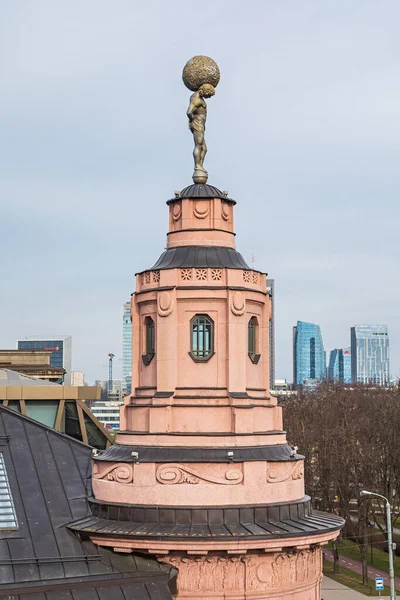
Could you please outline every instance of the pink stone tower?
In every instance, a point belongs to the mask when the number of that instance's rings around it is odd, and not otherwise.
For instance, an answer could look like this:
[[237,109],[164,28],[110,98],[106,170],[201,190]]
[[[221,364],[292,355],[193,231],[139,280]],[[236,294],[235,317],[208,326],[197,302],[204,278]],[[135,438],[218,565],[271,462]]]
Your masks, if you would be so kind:
[[249,267],[235,246],[234,219],[235,201],[212,185],[195,183],[168,200],[169,227],[167,248],[153,267],[136,275],[136,291],[132,294],[131,312],[133,336],[132,380],[136,386],[121,408],[121,428],[112,447],[93,459],[93,497],[89,499],[92,515],[71,526],[98,545],[111,547],[114,551],[149,553],[178,568],[176,599],[212,599],[251,600],[319,600],[322,569],[321,546],[336,538],[343,523],[340,518],[313,510],[304,489],[304,457],[288,446],[282,423],[282,409],[269,391],[269,332],[272,302],[267,292],[266,274]]

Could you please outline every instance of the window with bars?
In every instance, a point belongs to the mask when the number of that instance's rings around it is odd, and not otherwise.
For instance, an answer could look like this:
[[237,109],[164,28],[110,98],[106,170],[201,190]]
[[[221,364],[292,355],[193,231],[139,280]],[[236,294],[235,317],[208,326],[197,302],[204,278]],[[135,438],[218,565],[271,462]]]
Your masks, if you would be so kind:
[[207,315],[195,315],[192,319],[190,323],[191,347],[190,354],[193,360],[201,362],[209,360],[214,353],[214,321]]
[[248,323],[248,353],[249,357],[254,364],[258,363],[260,358],[260,354],[258,353],[259,339],[258,341],[259,331],[258,322],[257,317],[253,316],[250,319]]
[[155,354],[155,323],[151,317],[146,317],[144,321],[145,333],[145,353],[142,357],[143,363],[147,366],[151,361]]
[[3,455],[0,451],[0,531],[5,530],[13,530],[18,529],[18,523],[14,504]]

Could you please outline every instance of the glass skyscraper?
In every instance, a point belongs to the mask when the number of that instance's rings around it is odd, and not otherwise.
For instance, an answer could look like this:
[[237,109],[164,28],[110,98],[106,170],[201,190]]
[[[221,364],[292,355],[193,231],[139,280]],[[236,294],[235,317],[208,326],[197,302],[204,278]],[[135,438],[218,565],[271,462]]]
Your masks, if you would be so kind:
[[370,383],[385,386],[390,384],[389,335],[387,325],[357,325],[351,328],[351,350],[352,372],[352,382],[357,383]]
[[56,336],[52,337],[28,337],[22,340],[17,340],[17,350],[27,350],[38,351],[42,350],[51,351],[50,361],[50,365],[55,367],[64,368],[66,371],[64,379],[64,385],[71,385],[72,359],[72,340],[71,336]]
[[310,323],[298,321],[296,326],[293,327],[293,382],[297,385],[302,385],[315,382],[326,378],[326,359],[320,326]]
[[129,301],[123,305],[123,341],[122,364],[122,375],[124,392],[128,395],[131,391],[132,385],[132,325],[130,317],[130,311],[131,303]]
[[345,348],[343,349],[335,349],[330,352],[330,356],[328,370],[328,378],[333,381],[339,381],[345,383],[352,383],[351,374],[351,348]]

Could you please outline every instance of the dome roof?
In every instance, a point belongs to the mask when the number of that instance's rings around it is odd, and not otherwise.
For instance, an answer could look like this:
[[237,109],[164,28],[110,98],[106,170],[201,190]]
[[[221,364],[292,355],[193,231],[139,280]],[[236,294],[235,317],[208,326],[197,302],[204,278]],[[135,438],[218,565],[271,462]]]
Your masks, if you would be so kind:
[[150,270],[170,269],[179,268],[190,268],[194,267],[203,268],[226,268],[251,270],[240,253],[231,248],[210,246],[183,246],[169,249],[164,252]]
[[167,201],[167,205],[168,204],[177,200],[183,199],[194,198],[200,198],[204,199],[211,198],[220,198],[230,203],[236,204],[235,201],[228,197],[227,192],[219,190],[217,187],[206,184],[193,184],[186,187],[181,191],[175,193],[175,197]]

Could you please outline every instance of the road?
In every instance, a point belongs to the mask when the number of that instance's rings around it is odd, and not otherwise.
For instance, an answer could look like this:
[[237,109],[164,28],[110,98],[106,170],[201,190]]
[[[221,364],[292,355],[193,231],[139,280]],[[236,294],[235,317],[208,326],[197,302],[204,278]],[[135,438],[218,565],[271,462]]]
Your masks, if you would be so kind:
[[[346,557],[340,556],[339,561],[340,566],[348,569],[361,575],[362,573],[362,565],[361,561],[356,560]],[[368,565],[368,577],[371,579],[375,579],[375,577],[383,577],[385,586],[389,587],[389,577],[388,572],[383,571],[372,566],[373,565]],[[323,552],[324,558],[329,561],[333,563],[333,550],[323,548]],[[396,591],[400,591],[400,578],[395,576],[395,583]]]

